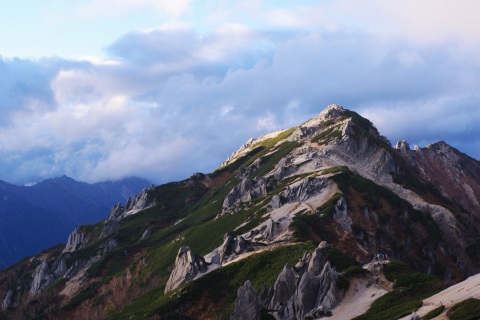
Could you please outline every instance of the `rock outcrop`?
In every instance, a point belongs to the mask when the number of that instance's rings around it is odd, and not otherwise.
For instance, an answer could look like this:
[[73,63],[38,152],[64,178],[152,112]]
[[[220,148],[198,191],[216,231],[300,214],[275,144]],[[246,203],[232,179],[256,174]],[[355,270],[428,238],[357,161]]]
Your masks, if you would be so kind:
[[296,202],[302,202],[320,193],[329,183],[327,179],[320,177],[308,177],[304,179],[289,186],[286,190],[281,193],[281,195],[287,203]]
[[13,289],[9,289],[2,303],[2,310],[7,310],[7,309],[12,307],[15,305],[14,300],[14,293]]
[[331,104],[319,114],[313,118],[303,124],[296,129],[289,138],[291,140],[299,140],[311,137],[318,131],[322,128],[328,126],[328,120],[336,119],[340,117],[344,114],[346,110],[342,107],[335,104]]
[[30,293],[32,296],[38,292],[44,290],[56,279],[48,265],[47,261],[43,261],[40,265],[39,264],[32,275],[33,279],[32,284],[30,289]]
[[263,178],[259,178],[255,180],[251,180],[244,178],[238,185],[233,188],[224,200],[223,205],[222,205],[224,209],[228,209],[233,206],[238,204],[241,202],[246,202],[258,197],[263,196],[267,194],[267,181]]
[[273,286],[265,290],[260,296],[260,305],[258,296],[252,288],[250,281],[238,289],[235,311],[231,317],[231,320],[243,319],[241,312],[249,312],[249,316],[254,317],[263,309],[268,309],[271,314],[277,319],[283,320],[319,318],[327,314],[340,303],[342,296],[342,292],[337,286],[338,273],[333,268],[327,258],[327,254],[329,247],[326,242],[322,242],[317,248],[312,255],[305,254],[296,265],[294,268],[290,268],[286,265],[277,278]]
[[206,263],[204,258],[200,256],[195,254],[191,251],[189,247],[181,247],[178,252],[175,262],[175,266],[167,282],[164,292],[167,293],[173,290],[187,282],[192,280],[200,273],[205,272],[207,268]]
[[340,224],[345,231],[350,232],[352,231],[351,224],[352,226],[352,220],[349,216],[348,213],[348,209],[346,201],[344,197],[341,197],[337,202],[335,206],[335,211],[333,216],[334,220]]
[[234,237],[228,233],[224,235],[224,240],[221,246],[215,249],[209,254],[204,257],[206,262],[210,264],[222,265],[224,263],[235,259],[242,254],[250,250],[254,250],[256,244],[252,242],[247,240],[241,235]]
[[101,238],[105,237],[115,232],[119,227],[119,223],[127,216],[137,213],[137,212],[151,207],[155,205],[155,198],[154,191],[155,187],[153,184],[148,188],[144,189],[138,194],[134,197],[130,197],[124,206],[120,202],[112,208],[104,224],[101,234]]
[[81,248],[87,244],[87,236],[85,232],[83,232],[83,228],[81,226],[77,226],[71,234],[69,235],[68,240],[66,246],[63,251],[63,253],[72,252],[73,252]]
[[257,294],[253,288],[251,283],[248,279],[244,285],[239,287],[237,291],[237,298],[235,302],[235,308],[234,312],[230,318],[232,320],[258,320],[260,319],[262,304]]

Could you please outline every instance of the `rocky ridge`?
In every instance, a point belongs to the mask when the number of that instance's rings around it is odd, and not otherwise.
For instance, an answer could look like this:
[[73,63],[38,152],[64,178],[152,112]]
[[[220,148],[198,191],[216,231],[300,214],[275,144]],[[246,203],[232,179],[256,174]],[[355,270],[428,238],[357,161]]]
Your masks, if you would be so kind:
[[[75,229],[64,248],[58,253],[36,257],[31,262],[28,277],[9,274],[9,286],[0,286],[3,310],[13,312],[25,304],[25,292],[34,297],[62,277],[67,281],[57,286],[65,300],[78,295],[84,297],[89,287],[95,286],[93,297],[112,305],[133,317],[142,316],[133,310],[148,292],[165,284],[164,293],[172,304],[156,308],[150,315],[192,318],[192,314],[211,317],[223,307],[213,300],[208,310],[200,308],[196,299],[182,305],[182,296],[203,279],[212,279],[237,263],[245,265],[257,255],[310,240],[321,244],[313,253],[304,255],[295,266],[282,265],[277,278],[264,290],[255,290],[255,279],[243,279],[237,295],[236,310],[231,317],[240,320],[244,314],[253,319],[266,311],[279,319],[319,317],[330,312],[340,303],[343,294],[337,288],[338,272],[325,258],[326,240],[358,261],[370,260],[375,252],[384,251],[415,269],[448,280],[455,280],[479,270],[480,262],[475,260],[476,227],[473,208],[480,195],[477,185],[479,171],[478,162],[441,143],[411,150],[407,141],[399,142],[393,149],[388,140],[380,135],[370,122],[357,114],[336,105],[330,105],[316,117],[289,131],[282,131],[249,141],[229,158],[219,170],[209,175],[196,174],[184,181],[146,189],[124,205],[114,206],[105,222],[95,227]],[[102,317],[107,315],[87,298],[81,302],[82,310],[89,306]],[[57,307],[75,319],[80,309],[68,311],[61,304]],[[109,291],[122,296],[117,301],[100,293]],[[158,278],[168,270],[172,270],[168,279]],[[452,196],[456,194],[463,200],[459,205]],[[438,181],[439,172],[448,172]],[[157,310],[170,310],[171,314],[164,314]],[[448,186],[448,180],[454,181],[456,186]],[[258,273],[267,267],[259,264]],[[192,280],[192,286],[181,287]]]

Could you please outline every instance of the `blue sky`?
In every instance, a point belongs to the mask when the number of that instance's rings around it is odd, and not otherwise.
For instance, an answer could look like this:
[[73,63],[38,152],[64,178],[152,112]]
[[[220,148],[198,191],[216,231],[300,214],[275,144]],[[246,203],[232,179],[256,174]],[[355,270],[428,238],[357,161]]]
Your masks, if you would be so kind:
[[24,1],[3,3],[0,18],[0,179],[17,184],[29,183],[64,174],[80,180],[92,182],[134,175],[159,183],[186,178],[195,171],[211,172],[247,139],[275,130],[299,124],[318,113],[330,103],[338,103],[367,117],[394,143],[401,138],[421,147],[441,139],[475,158],[480,159],[480,32],[480,21],[476,15],[480,8],[479,1],[413,0],[262,1],[126,0]]

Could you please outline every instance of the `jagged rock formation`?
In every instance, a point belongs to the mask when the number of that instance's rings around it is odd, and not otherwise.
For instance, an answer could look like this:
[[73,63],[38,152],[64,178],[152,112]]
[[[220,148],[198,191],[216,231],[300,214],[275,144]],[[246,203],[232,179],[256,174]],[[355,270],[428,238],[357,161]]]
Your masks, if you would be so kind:
[[[243,286],[238,289],[235,305],[235,310],[230,320],[245,319],[241,313],[248,312],[251,317],[258,316],[260,312],[263,308],[267,308],[272,315],[277,319],[285,320],[288,319],[300,319],[317,318],[327,314],[341,302],[342,293],[337,286],[337,281],[338,273],[333,269],[327,260],[328,245],[323,241],[314,252],[313,255],[305,255],[297,264],[293,269],[285,266],[275,282],[273,286],[264,291],[259,297],[253,289],[249,281]],[[304,266],[308,266],[305,270]]]
[[117,230],[119,226],[119,222],[129,215],[137,213],[137,212],[151,207],[155,205],[155,197],[153,193],[155,186],[152,184],[150,187],[143,190],[138,194],[134,197],[129,198],[124,206],[120,203],[113,207],[105,221],[105,224],[101,234],[102,238],[107,236],[111,234]]
[[33,281],[30,289],[30,293],[33,295],[38,292],[41,291],[45,290],[48,286],[50,284],[55,280],[55,276],[53,275],[52,274],[50,269],[46,261],[43,261],[35,270],[34,274],[33,275]]
[[[412,150],[406,141],[401,141],[393,149],[388,140],[380,135],[369,121],[337,105],[331,105],[316,117],[293,129],[250,140],[215,172],[210,174],[196,173],[184,181],[171,183],[145,190],[124,205],[114,206],[104,224],[75,229],[69,238],[67,245],[25,260],[19,265],[0,273],[0,297],[7,318],[35,316],[36,310],[59,310],[62,315],[76,320],[85,316],[101,319],[105,311],[96,301],[103,301],[117,310],[114,315],[124,318],[143,317],[128,303],[165,285],[167,293],[214,270],[208,277],[215,277],[234,268],[243,268],[264,259],[256,253],[264,251],[265,256],[285,244],[298,249],[302,241],[327,241],[358,261],[368,261],[375,252],[384,252],[415,270],[454,280],[480,270],[480,224],[476,215],[480,200],[480,164],[441,142]],[[234,318],[248,317],[254,319],[268,310],[277,319],[318,318],[327,313],[340,301],[342,293],[337,289],[338,274],[325,256],[326,244],[322,243],[314,252],[306,254],[292,267],[276,260],[276,265],[285,265],[272,287],[255,291],[243,275]],[[168,299],[155,299],[155,303],[144,308],[155,317],[191,317],[212,318],[225,315],[219,308],[234,301],[209,301],[212,292],[198,286],[205,284],[203,280],[184,287],[174,294],[175,304],[163,305]],[[210,254],[202,258],[184,246],[194,241],[206,241],[195,246]],[[167,265],[174,270],[169,279],[159,278]],[[183,301],[192,294],[200,294],[202,299]],[[38,307],[29,304],[28,299],[42,300]],[[255,270],[264,273],[268,266],[259,264]],[[48,294],[39,295],[47,284],[51,284]],[[179,252],[175,258],[167,253],[173,248]],[[66,306],[70,301],[81,304],[77,307]],[[132,214],[150,208],[138,217]],[[303,253],[302,249],[294,253],[298,259]],[[111,300],[107,292],[115,292]],[[62,277],[66,280],[50,282]]]
[[260,300],[257,294],[253,288],[251,283],[248,279],[243,286],[239,287],[237,294],[237,298],[235,302],[235,310],[233,314],[230,318],[230,320],[256,320],[260,319],[262,305]]
[[200,256],[195,254],[191,251],[189,247],[181,247],[178,252],[175,262],[175,266],[167,282],[164,293],[167,293],[189,281],[195,278],[198,274],[206,271],[206,264],[204,258]]
[[209,254],[204,257],[206,262],[212,264],[221,265],[226,262],[233,260],[242,254],[250,250],[254,250],[256,244],[253,242],[245,240],[243,236],[239,235],[235,237],[228,233],[224,235],[224,240],[221,246],[215,249]]
[[86,233],[82,231],[82,227],[78,226],[77,226],[71,234],[69,235],[67,243],[64,250],[63,249],[63,253],[72,252],[73,252],[83,247],[87,243],[86,238]]
[[285,203],[298,202],[302,202],[312,197],[321,192],[322,189],[326,187],[329,183],[326,179],[319,177],[309,177],[302,180],[287,187],[287,189],[280,194],[285,199],[286,199]]
[[6,310],[9,308],[14,306],[14,293],[12,289],[9,289],[3,301],[2,302],[2,310]]
[[228,209],[233,206],[241,202],[248,202],[257,197],[264,196],[267,192],[266,188],[267,184],[266,180],[262,178],[254,180],[249,180],[245,177],[239,184],[232,189],[225,199],[222,205],[224,209]]

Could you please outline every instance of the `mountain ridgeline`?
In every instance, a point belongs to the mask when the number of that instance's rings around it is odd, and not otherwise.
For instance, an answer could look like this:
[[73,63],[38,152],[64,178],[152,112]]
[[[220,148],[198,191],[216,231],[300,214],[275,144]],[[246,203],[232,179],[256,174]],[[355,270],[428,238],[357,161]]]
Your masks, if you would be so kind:
[[65,241],[67,236],[77,225],[97,222],[105,218],[105,214],[114,204],[125,201],[149,185],[148,181],[138,178],[128,178],[117,181],[110,181],[91,184],[76,181],[66,176],[48,179],[31,186],[17,186],[0,181],[0,268],[4,268],[20,259],[38,252],[44,249]]
[[[405,140],[393,146],[367,119],[337,105],[330,105],[318,115],[299,126],[250,140],[211,174],[196,173],[186,180],[151,187],[131,198],[123,205],[115,205],[104,220],[96,224],[79,226],[68,238],[67,244],[53,247],[0,271],[1,318],[70,319],[312,319],[327,316],[364,319],[395,319],[417,310],[425,297],[480,271],[480,219],[478,212],[480,197],[480,163],[443,142],[411,149]],[[378,290],[364,295],[372,300],[363,308],[356,306],[354,315],[347,307],[359,286],[367,290]]]

